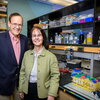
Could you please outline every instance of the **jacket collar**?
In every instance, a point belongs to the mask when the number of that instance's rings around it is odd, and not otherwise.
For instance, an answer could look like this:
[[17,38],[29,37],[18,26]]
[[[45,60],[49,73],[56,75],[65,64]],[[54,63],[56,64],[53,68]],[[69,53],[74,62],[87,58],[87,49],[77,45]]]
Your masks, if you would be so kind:
[[[41,56],[45,56],[46,52],[46,50],[44,46],[43,49],[40,55]],[[33,55],[34,49],[30,51],[30,55]]]

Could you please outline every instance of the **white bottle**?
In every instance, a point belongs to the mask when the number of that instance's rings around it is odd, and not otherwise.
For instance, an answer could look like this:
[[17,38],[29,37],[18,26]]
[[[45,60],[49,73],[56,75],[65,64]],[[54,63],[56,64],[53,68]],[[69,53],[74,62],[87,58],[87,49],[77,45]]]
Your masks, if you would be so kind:
[[73,44],[78,44],[78,37],[75,36],[73,42]]
[[64,38],[64,44],[68,44],[69,42],[69,37],[67,33]]
[[53,38],[51,36],[50,41],[50,43],[53,43]]
[[71,33],[69,37],[69,43],[72,44],[73,44],[73,33]]
[[92,44],[93,40],[93,36],[92,32],[89,32],[87,35],[87,44]]
[[58,43],[58,33],[55,33],[55,43]]
[[62,38],[60,34],[58,36],[58,43],[61,44],[61,40]]
[[99,46],[100,44],[100,37],[99,35],[98,44]]

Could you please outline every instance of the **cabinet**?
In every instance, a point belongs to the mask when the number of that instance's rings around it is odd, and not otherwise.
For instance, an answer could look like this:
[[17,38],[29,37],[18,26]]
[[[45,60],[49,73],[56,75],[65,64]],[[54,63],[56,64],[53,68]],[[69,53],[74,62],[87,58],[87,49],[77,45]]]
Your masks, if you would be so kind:
[[[38,24],[41,22],[48,24],[48,28],[44,29],[46,31],[49,43],[49,50],[55,54],[58,55],[58,58],[64,59],[64,55],[65,57],[66,55],[66,51],[69,51],[69,47],[73,49],[73,56],[76,57],[84,59],[89,59],[90,63],[89,61],[90,66],[89,69],[85,68],[90,72],[88,72],[90,76],[95,77],[96,77],[100,76],[100,70],[99,72],[100,66],[100,45],[98,45],[98,41],[100,34],[100,4],[99,2],[100,0],[84,0],[84,1],[61,9],[44,15],[34,19],[30,20],[27,22],[28,32],[27,34],[30,39],[31,30],[34,24]],[[71,100],[81,100],[79,99],[85,100],[89,99],[90,100],[94,100],[94,95],[91,94],[86,92],[82,93],[76,89],[72,88],[71,85],[69,88],[67,85],[67,89],[63,87],[66,81],[65,79],[62,86],[60,84],[59,99],[62,100],[67,100],[67,98]],[[90,32],[92,32],[92,43],[82,43],[64,42],[63,38],[62,41],[57,43],[55,43],[55,37],[56,33],[63,35],[63,37],[64,39],[67,33],[70,37],[72,34],[78,38],[79,38],[80,34],[80,29],[83,33],[84,31],[84,40],[86,39],[87,41],[87,34]],[[87,21],[81,20],[87,17],[85,16],[92,17],[94,18],[92,20],[87,18]],[[77,15],[79,19],[75,19],[73,18]],[[74,39],[75,38],[71,37],[71,40],[74,41]],[[74,22],[77,21],[78,20],[78,23]],[[66,91],[69,93],[64,93]],[[66,79],[67,79],[67,77],[63,78]],[[60,91],[63,90],[64,92]],[[72,22],[70,21],[73,20]],[[73,21],[74,23],[72,24]],[[75,16],[73,17],[71,16]],[[51,40],[52,38],[52,42]],[[63,57],[61,57],[62,55]],[[83,91],[82,89],[81,91]],[[97,98],[96,100],[98,100]],[[80,22],[81,21],[83,22]],[[88,99],[85,99],[86,98]]]
[[6,2],[1,1],[3,2],[0,2],[0,32],[7,30],[7,6],[8,2],[4,1]]
[[[44,29],[46,31],[49,43],[49,48],[53,53],[57,54],[65,55],[65,50],[70,50],[67,48],[73,48],[74,52],[74,56],[82,58],[90,59],[90,76],[98,76],[100,75],[99,68],[99,59],[98,52],[100,52],[100,46],[98,45],[98,41],[100,34],[100,7],[99,0],[85,0],[81,2],[75,4],[61,9],[44,15],[34,19],[30,20],[27,22],[28,32],[27,34],[30,39],[30,32],[34,24],[39,24],[40,22],[43,24],[48,24],[48,27]],[[75,37],[77,37],[78,40],[79,38],[81,30],[83,33],[84,31],[84,39],[85,43],[78,43],[72,41],[75,41]],[[62,38],[61,38],[61,42],[56,43],[55,37],[56,33],[61,34]],[[92,42],[90,43],[87,42],[87,34],[91,31],[93,36],[91,38]],[[65,38],[66,35],[68,35],[68,42],[66,42],[63,38]],[[52,38],[52,42],[51,40]]]
[[[96,45],[97,45],[97,41],[99,38],[98,39],[99,33],[99,25],[100,21],[99,23],[97,16],[98,18],[99,12],[99,3],[98,5],[96,4],[100,1],[96,0],[85,0],[85,1],[69,6],[61,9],[44,15],[34,19],[28,21],[27,26],[28,24],[28,38],[30,35],[30,31],[34,24],[38,24],[40,21],[44,23],[46,20],[48,25],[47,31],[48,33],[48,39],[50,44],[61,44],[61,45],[65,44],[72,45],[76,45],[75,43],[67,42],[69,43],[65,42],[59,43],[55,43],[55,37],[56,33],[60,34],[61,33],[66,33],[60,35],[64,35],[62,36],[65,37],[65,34],[70,33],[73,33],[73,41],[75,36],[76,37],[79,38],[80,30],[84,32],[84,38],[86,38],[86,34],[87,36],[88,32],[92,32],[93,34],[93,43],[91,44]],[[90,16],[94,17],[93,19],[81,22],[78,20],[82,20],[83,17],[83,20],[85,16],[85,18],[88,17],[92,17]],[[53,43],[50,43],[50,39],[52,38],[53,39]],[[87,46],[88,44],[80,44],[84,46],[85,45]],[[68,34],[69,36],[70,39],[70,34]],[[78,45],[80,45],[79,43]]]

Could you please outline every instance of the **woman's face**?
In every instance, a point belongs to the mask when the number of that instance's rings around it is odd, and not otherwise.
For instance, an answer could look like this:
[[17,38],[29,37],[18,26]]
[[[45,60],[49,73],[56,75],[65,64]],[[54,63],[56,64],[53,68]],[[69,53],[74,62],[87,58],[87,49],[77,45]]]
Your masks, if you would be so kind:
[[42,34],[39,29],[34,29],[32,33],[32,41],[35,47],[36,46],[41,47],[43,43],[43,38]]

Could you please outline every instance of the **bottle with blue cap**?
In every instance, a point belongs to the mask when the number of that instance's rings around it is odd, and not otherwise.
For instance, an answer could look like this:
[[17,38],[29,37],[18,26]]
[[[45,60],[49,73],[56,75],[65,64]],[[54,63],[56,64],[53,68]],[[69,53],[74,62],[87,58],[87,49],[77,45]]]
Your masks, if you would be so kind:
[[84,32],[81,31],[79,37],[79,44],[83,44],[84,42]]

